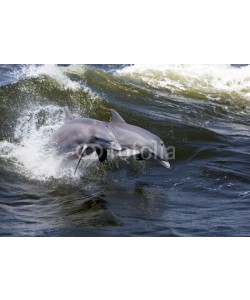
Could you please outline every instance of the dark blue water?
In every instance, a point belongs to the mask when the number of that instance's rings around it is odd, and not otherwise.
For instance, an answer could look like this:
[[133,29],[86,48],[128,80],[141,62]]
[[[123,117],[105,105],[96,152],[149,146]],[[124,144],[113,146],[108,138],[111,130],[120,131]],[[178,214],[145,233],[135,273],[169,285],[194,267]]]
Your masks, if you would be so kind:
[[[250,67],[246,65],[192,65],[144,66],[130,65],[27,65],[0,65],[0,236],[250,236],[250,124],[249,120],[250,94]],[[147,129],[161,137],[166,145],[175,148],[175,159],[170,161],[171,169],[166,169],[154,160],[149,162],[117,159],[103,163],[84,161],[81,165],[78,176],[74,176],[75,161],[63,165],[60,158],[54,153],[47,151],[45,146],[54,132],[63,122],[63,108],[66,104],[74,114],[95,118],[106,121],[110,119],[110,108],[117,110],[127,122]]]

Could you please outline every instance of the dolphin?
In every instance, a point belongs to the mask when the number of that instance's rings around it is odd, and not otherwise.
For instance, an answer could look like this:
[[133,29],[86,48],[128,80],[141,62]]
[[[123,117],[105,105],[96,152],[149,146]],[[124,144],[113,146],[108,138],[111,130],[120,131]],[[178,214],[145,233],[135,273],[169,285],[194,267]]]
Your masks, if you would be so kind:
[[119,143],[123,150],[118,152],[118,156],[132,156],[140,160],[149,160],[150,158],[154,158],[160,161],[163,166],[170,169],[170,165],[168,161],[168,155],[167,150],[163,142],[159,137],[148,131],[142,128],[133,125],[127,124],[124,120],[115,110],[111,109],[110,111],[112,117],[110,123],[109,123],[116,135]]
[[106,161],[107,157],[107,149],[117,150],[118,151],[122,149],[115,135],[114,131],[110,125],[104,122],[98,120],[87,118],[74,118],[67,107],[64,108],[65,114],[64,124],[53,134],[53,143],[57,148],[59,152],[66,153],[68,154],[68,157],[75,158],[79,158],[75,173],[80,163],[81,158],[90,154],[96,151],[100,162]]

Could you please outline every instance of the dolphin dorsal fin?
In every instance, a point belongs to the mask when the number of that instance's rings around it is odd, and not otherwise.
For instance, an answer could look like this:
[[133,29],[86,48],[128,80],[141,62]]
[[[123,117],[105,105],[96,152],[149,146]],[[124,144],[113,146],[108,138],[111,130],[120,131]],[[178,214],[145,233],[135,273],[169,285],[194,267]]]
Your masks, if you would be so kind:
[[111,122],[116,123],[126,123],[122,117],[113,109],[110,109],[111,114],[112,118],[111,117]]
[[64,109],[65,115],[65,120],[64,118],[65,123],[70,121],[74,119],[74,118],[69,110],[70,109],[66,106]]

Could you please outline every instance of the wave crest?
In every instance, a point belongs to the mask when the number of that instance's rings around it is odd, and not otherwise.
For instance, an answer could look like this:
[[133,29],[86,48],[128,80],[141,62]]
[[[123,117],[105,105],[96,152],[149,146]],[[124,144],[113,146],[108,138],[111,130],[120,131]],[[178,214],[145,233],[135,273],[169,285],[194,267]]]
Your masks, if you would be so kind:
[[139,65],[127,66],[121,70],[117,70],[116,73],[119,76],[125,77],[140,84],[159,90],[164,90],[178,95],[179,94],[187,97],[220,101],[221,100],[245,100],[249,105],[250,99],[250,66],[239,68],[229,65],[176,65],[170,64],[172,65]]

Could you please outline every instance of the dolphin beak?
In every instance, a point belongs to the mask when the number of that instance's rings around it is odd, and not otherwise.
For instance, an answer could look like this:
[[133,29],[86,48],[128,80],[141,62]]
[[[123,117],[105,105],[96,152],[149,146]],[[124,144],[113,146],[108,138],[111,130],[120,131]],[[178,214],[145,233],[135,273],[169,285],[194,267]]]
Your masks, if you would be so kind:
[[122,149],[121,145],[119,143],[115,142],[111,142],[110,145],[112,150],[113,149],[119,151],[123,150]]
[[164,167],[169,168],[170,168],[170,165],[168,161],[163,161],[162,159],[161,163]]

